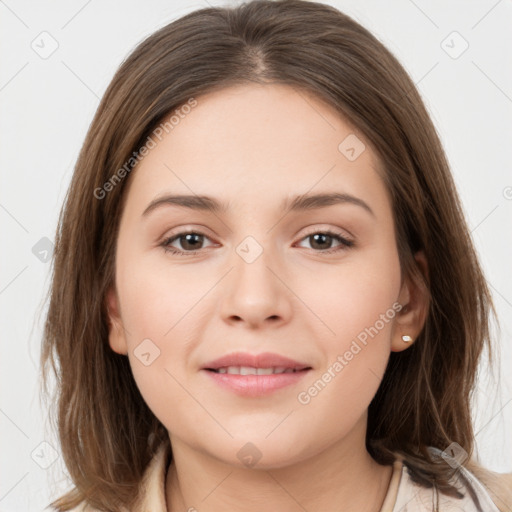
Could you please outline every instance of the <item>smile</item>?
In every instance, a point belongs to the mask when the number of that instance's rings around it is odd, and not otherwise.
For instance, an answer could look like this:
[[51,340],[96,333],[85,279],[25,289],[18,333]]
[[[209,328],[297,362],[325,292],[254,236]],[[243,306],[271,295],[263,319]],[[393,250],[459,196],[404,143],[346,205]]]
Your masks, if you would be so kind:
[[308,368],[295,370],[291,368],[277,367],[262,368],[229,366],[216,369],[204,369],[200,371],[221,388],[242,397],[260,397],[267,396],[281,389],[295,385],[312,369]]
[[227,367],[221,367],[217,369],[211,369],[211,371],[222,374],[245,375],[266,375],[288,373],[293,373],[299,371],[292,368],[280,367],[258,368],[246,366],[229,366]]

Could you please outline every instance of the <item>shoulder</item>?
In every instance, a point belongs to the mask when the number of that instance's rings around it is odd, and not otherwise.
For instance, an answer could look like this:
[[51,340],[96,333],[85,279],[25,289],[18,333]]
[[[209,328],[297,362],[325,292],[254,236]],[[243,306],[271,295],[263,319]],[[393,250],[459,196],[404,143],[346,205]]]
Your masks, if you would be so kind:
[[[489,471],[482,468],[471,461],[465,466],[459,466],[459,470],[455,474],[451,482],[464,496],[459,499],[442,493],[433,487],[428,488],[417,483],[412,479],[409,470],[406,465],[402,463],[401,478],[393,511],[410,511],[430,511],[435,503],[439,503],[439,510],[455,512],[477,512],[482,509],[488,512],[510,512],[512,508],[512,474],[502,474]],[[467,485],[469,483],[472,487],[479,506],[474,501]]]
[[97,510],[99,509],[94,508],[89,505],[85,503],[80,504],[69,511],[67,512],[101,512]]
[[[166,473],[171,454],[170,449],[170,443],[164,442],[159,447],[150,461],[139,484],[136,502],[130,511],[126,510],[125,512],[145,512],[149,511],[154,512],[165,512],[167,509],[165,501],[165,483]],[[103,512],[93,507],[84,501],[68,512]]]
[[488,493],[498,508],[500,512],[508,512],[512,511],[512,473],[500,473],[489,470],[471,461],[468,465],[467,468],[478,480]]
[[66,512],[104,512],[101,510],[96,508],[85,502],[82,502],[73,508]]

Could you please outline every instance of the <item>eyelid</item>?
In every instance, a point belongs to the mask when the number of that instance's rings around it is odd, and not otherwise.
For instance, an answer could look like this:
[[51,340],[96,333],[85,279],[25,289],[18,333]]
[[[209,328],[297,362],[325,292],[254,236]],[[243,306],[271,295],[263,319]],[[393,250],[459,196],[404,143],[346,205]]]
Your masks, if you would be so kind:
[[355,241],[355,238],[348,230],[337,227],[335,227],[324,225],[313,225],[310,230],[308,226],[306,229],[306,234],[302,235],[301,240],[306,237],[313,234],[318,233],[325,233],[329,232],[337,235],[351,242]]
[[[353,241],[355,238],[350,231],[346,229],[325,225],[317,224],[304,228],[306,231],[299,240],[299,242],[303,238],[312,234],[323,232],[331,232],[343,237],[348,240]],[[202,235],[211,239],[214,235],[207,234],[211,232],[208,228],[202,225],[184,225],[172,230],[162,237],[162,240],[167,240],[178,235],[184,235],[193,233]]]
[[[317,225],[315,226],[309,226],[306,233],[302,235],[294,245],[301,242],[314,234],[325,234],[337,240],[340,245],[323,250],[318,250],[310,249],[313,253],[317,253],[321,255],[326,255],[341,252],[354,246],[355,243],[353,235],[346,236],[343,231],[348,232],[337,227],[322,227]],[[189,255],[193,255],[201,253],[208,249],[204,247],[196,250],[186,251],[173,247],[170,244],[189,234],[195,234],[212,241],[209,235],[202,231],[203,227],[197,229],[191,226],[186,227],[184,226],[177,231],[172,232],[165,236],[162,241],[158,245],[163,247],[164,251],[180,256]],[[217,245],[214,241],[209,247]]]
[[195,254],[200,252],[206,250],[206,248],[202,248],[195,251],[183,251],[179,249],[174,248],[169,244],[189,234],[193,234],[201,236],[213,243],[208,247],[219,245],[212,241],[210,236],[202,231],[201,229],[196,229],[192,228],[190,229],[184,228],[179,231],[165,235],[162,240],[162,241],[157,244],[166,248],[171,251],[174,249],[179,252],[182,252],[188,254]]
[[165,241],[178,236],[182,236],[193,233],[195,234],[202,235],[210,239],[214,238],[210,230],[206,227],[202,225],[183,225],[166,232],[166,234],[161,237],[161,241]]

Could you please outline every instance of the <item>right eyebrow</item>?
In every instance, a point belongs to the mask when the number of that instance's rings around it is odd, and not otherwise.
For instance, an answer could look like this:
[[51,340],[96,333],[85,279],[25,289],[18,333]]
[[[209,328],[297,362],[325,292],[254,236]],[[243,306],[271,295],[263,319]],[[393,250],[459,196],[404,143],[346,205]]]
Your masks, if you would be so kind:
[[227,203],[222,203],[213,197],[201,195],[163,195],[165,196],[158,197],[151,201],[142,214],[142,216],[147,216],[149,213],[157,208],[167,205],[174,205],[190,209],[197,210],[210,211],[214,213],[223,213],[227,211],[228,207]]

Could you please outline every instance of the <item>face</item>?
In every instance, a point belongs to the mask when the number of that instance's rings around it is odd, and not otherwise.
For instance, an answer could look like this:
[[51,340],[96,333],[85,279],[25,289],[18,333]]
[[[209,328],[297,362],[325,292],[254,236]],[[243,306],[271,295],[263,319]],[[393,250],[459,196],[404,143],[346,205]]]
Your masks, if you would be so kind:
[[[180,443],[233,465],[243,465],[245,454],[259,459],[259,467],[277,467],[298,462],[354,435],[364,436],[368,406],[377,391],[391,351],[405,349],[400,334],[416,335],[412,324],[403,332],[408,317],[397,310],[412,297],[410,285],[402,282],[390,199],[378,170],[379,162],[367,141],[328,106],[308,93],[280,85],[250,85],[233,87],[196,98],[197,104],[156,143],[131,175],[117,243],[115,285],[108,295],[111,349],[128,356],[133,374],[144,400],[167,429],[172,443]],[[235,375],[237,366],[259,367],[303,370],[275,375]],[[160,199],[173,195],[200,196],[208,196],[220,205],[203,200],[201,208]],[[207,369],[215,359],[243,352],[249,359],[220,362],[217,367],[231,366],[225,374]],[[338,199],[295,202],[297,196],[339,193]],[[275,355],[269,359],[259,358],[262,353]],[[283,364],[277,355],[293,360]]]

